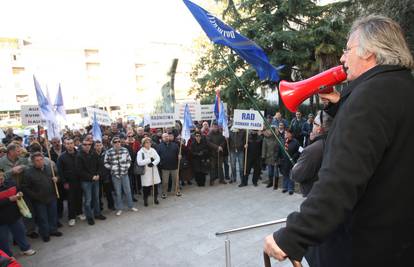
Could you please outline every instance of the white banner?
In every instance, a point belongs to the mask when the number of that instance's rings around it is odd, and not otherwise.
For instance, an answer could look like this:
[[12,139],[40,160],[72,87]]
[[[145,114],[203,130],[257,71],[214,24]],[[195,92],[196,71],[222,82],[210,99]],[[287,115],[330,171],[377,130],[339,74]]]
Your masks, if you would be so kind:
[[163,114],[158,114],[150,115],[150,127],[153,128],[176,127],[175,126],[175,113],[161,113]]
[[190,111],[192,120],[195,121],[199,121],[201,118],[201,107],[199,103],[194,101],[195,102],[190,102],[176,103],[175,106],[175,115],[177,120],[183,120],[184,116],[184,109],[186,104],[190,105],[189,106]]
[[41,113],[39,109],[39,106],[35,105],[22,105],[21,108],[21,113],[20,111],[22,125],[27,126],[37,125],[46,126],[47,124],[46,120],[42,119]]
[[[214,104],[210,104],[208,105],[201,105],[201,119],[199,119],[203,121],[206,120],[215,120],[214,108]],[[223,103],[225,111],[227,112],[227,103]]]
[[[233,123],[233,127],[239,129],[260,130],[262,130],[264,125],[263,124],[263,120],[258,111],[252,110],[241,110],[235,109],[234,112]],[[265,112],[261,111],[263,115],[263,113]]]
[[105,111],[97,108],[89,107],[85,107],[87,108],[81,108],[80,113],[81,113],[81,117],[85,118],[85,117],[89,118],[91,123],[93,122],[94,118],[94,114],[96,111],[96,116],[97,120],[100,125],[110,126],[112,121],[112,120],[109,115],[108,112]]

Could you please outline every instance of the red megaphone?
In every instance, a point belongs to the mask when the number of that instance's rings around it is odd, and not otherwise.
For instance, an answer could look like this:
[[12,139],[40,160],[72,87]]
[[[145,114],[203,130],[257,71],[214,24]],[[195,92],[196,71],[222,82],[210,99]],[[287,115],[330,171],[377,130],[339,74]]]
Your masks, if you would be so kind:
[[325,71],[305,80],[297,82],[289,82],[282,80],[279,85],[279,92],[282,100],[285,105],[290,112],[295,112],[300,104],[308,98],[313,95],[317,93],[327,93],[332,92],[333,88],[331,87],[342,82],[346,79],[347,75],[342,65],[340,65]]

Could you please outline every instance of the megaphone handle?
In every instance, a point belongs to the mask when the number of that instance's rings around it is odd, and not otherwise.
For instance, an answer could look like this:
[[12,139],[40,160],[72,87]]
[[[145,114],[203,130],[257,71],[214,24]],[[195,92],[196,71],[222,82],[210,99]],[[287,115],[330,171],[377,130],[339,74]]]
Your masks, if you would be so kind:
[[332,93],[334,89],[333,86],[322,86],[319,88],[319,92],[318,93],[326,94],[331,93]]
[[[268,256],[266,252],[263,252],[264,260],[264,266],[267,267],[271,267],[270,257]],[[291,262],[293,266],[294,267],[303,267],[301,263],[297,261],[293,260],[289,258],[289,259]]]

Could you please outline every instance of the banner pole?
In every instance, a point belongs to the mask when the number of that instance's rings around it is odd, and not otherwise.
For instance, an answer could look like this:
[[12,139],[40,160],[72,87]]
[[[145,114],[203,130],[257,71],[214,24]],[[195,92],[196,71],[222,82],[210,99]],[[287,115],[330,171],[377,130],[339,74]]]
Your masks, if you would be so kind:
[[246,129],[246,136],[245,149],[245,153],[244,153],[245,155],[244,160],[245,158],[244,163],[244,174],[245,176],[247,175],[246,171],[247,173],[247,155],[248,147],[247,149],[248,143],[248,137],[249,131],[250,130]]

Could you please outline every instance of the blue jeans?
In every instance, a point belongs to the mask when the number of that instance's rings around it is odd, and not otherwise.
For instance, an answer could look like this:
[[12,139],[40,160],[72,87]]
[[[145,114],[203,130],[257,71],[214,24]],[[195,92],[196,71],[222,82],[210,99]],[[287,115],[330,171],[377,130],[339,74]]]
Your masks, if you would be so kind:
[[0,250],[2,250],[11,257],[12,255],[13,257],[12,252],[10,246],[9,233],[11,232],[14,240],[22,251],[26,251],[30,249],[30,245],[27,241],[25,234],[25,229],[21,219],[18,219],[17,221],[11,224],[0,225]]
[[54,199],[47,204],[43,204],[38,202],[33,202],[33,206],[36,214],[36,221],[39,229],[39,233],[42,238],[49,237],[51,233],[53,233],[57,231],[57,203],[56,199]]
[[99,196],[99,181],[94,181],[92,182],[81,182],[82,189],[84,194],[84,206],[85,214],[88,219],[90,218],[94,218],[94,216],[99,216],[101,213],[100,209]]
[[290,192],[294,192],[294,181],[290,179],[290,175],[291,169],[288,176],[283,175],[283,188],[284,190],[288,190]]
[[238,163],[240,179],[244,176],[244,155],[243,151],[239,151],[235,152],[231,152],[231,168],[232,172],[231,177],[232,175],[232,180],[235,181],[237,180],[237,172],[236,163]]
[[115,198],[115,207],[118,211],[123,209],[122,193],[123,191],[125,195],[127,200],[128,208],[132,209],[133,205],[132,198],[131,194],[130,183],[128,175],[125,175],[118,178],[119,177],[112,176],[112,179],[116,197]]

